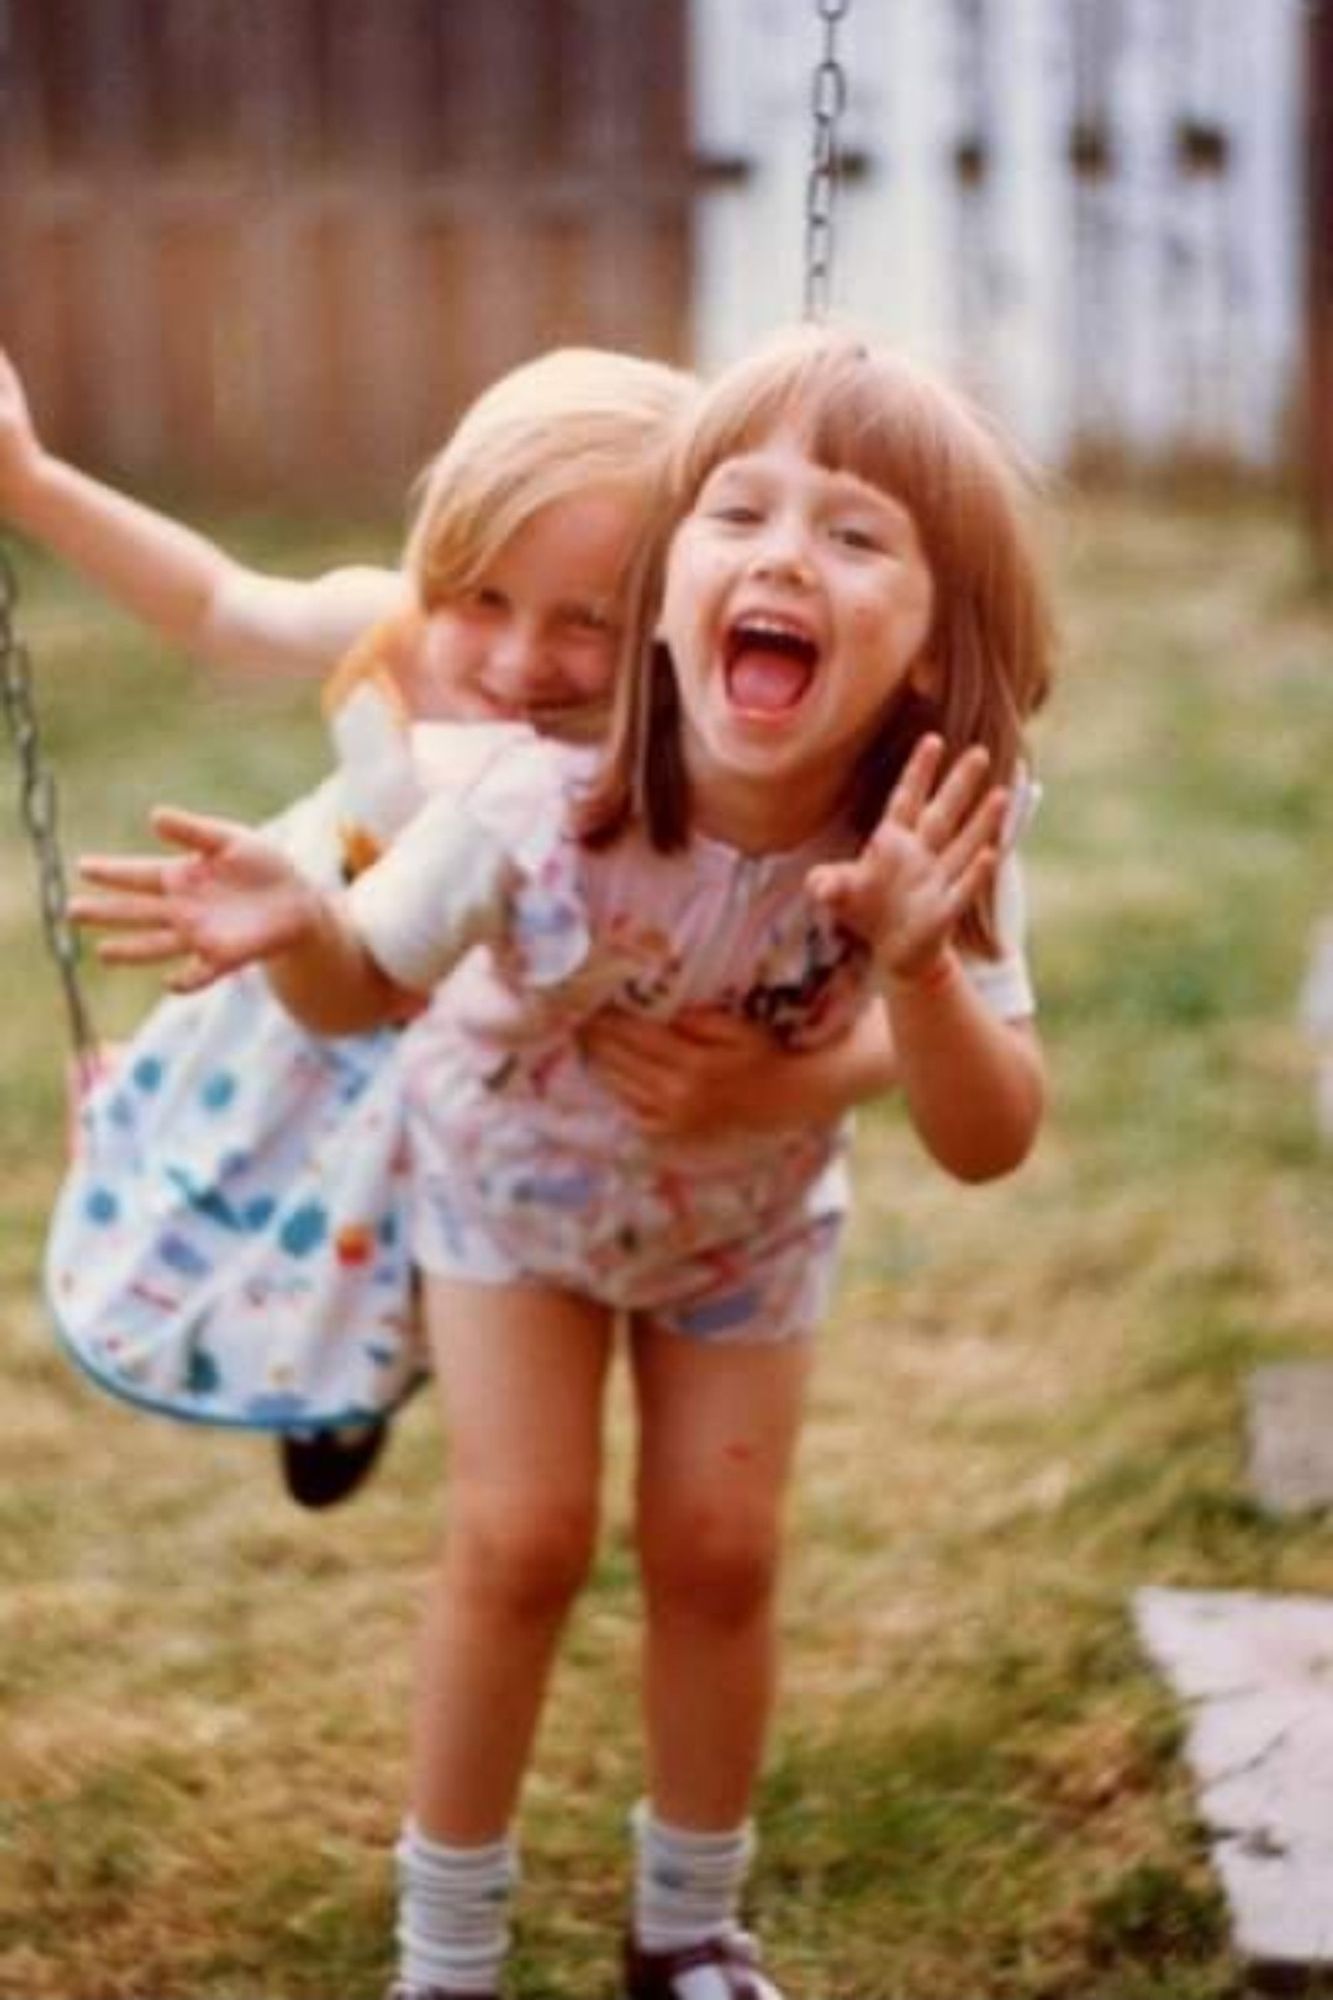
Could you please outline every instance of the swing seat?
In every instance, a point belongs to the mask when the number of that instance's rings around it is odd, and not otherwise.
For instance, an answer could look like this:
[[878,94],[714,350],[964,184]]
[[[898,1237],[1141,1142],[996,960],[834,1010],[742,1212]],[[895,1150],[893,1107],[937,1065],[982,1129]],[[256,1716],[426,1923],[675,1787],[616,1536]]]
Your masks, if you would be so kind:
[[[334,1039],[311,1036],[274,1003],[261,972],[249,969],[200,992],[161,1001],[131,1041],[77,1057],[70,1080],[69,1166],[49,1231],[45,1264],[46,1293],[58,1333],[73,1359],[104,1388],[140,1407],[183,1420],[291,1434],[379,1422],[409,1396],[425,1374],[417,1295],[407,1251],[404,1109],[395,1030]],[[268,825],[267,833],[319,887],[335,889],[348,875],[352,835],[381,848],[421,801],[422,787],[402,706],[381,660],[386,645],[405,642],[400,619],[373,630],[335,678],[327,705],[338,765],[331,779]]]
[[[56,1329],[73,1359],[103,1387],[140,1407],[183,1420],[285,1433],[375,1421],[390,1415],[426,1374],[407,1242],[405,1110],[395,1030],[331,1039],[310,1035],[273,1002],[262,972],[248,969],[196,994],[162,1000],[132,1039],[77,1067],[71,1084],[72,1152],[47,1241],[44,1282]],[[272,834],[314,875],[336,880],[343,788],[332,781],[273,824]]]
[[203,994],[164,1002],[79,1105],[77,1140],[49,1233],[45,1266],[48,1299],[60,1337],[76,1361],[103,1387],[143,1408],[186,1420],[283,1432],[367,1422],[391,1414],[424,1373],[407,1246],[403,1104],[393,1031],[332,1041],[311,1037],[272,1005],[261,975],[242,973]]

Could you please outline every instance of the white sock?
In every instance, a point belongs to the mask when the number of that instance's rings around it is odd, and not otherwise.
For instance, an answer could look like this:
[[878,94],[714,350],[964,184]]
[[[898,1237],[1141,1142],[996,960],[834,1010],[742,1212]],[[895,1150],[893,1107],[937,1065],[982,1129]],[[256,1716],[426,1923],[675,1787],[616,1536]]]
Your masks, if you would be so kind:
[[409,1819],[395,1850],[399,1888],[398,1915],[399,1977],[408,1987],[442,1987],[463,1994],[495,1993],[509,1942],[508,1904],[519,1875],[516,1854],[509,1838],[480,1847],[453,1847],[431,1840]]
[[639,1949],[650,1952],[677,1950],[725,1932],[736,1924],[741,1892],[753,1856],[754,1838],[750,1821],[725,1832],[693,1832],[669,1826],[656,1817],[647,1801],[641,1801],[631,1814],[636,1854],[633,1924]]

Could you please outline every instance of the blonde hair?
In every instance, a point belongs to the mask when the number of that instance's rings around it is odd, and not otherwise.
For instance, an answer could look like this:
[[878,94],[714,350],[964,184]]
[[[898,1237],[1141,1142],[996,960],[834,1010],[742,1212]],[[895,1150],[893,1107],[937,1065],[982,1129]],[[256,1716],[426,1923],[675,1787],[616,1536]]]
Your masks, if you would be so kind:
[[420,476],[415,514],[406,542],[403,564],[423,608],[429,611],[472,587],[514,534],[545,507],[591,489],[621,491],[634,503],[653,492],[669,437],[697,390],[695,378],[668,365],[609,350],[570,348],[553,351],[514,369],[486,390],[464,415],[449,440]]
[[[1048,607],[1024,501],[1031,482],[991,421],[955,390],[897,355],[844,330],[804,327],[784,332],[727,371],[701,395],[665,465],[656,526],[635,570],[624,667],[616,687],[606,757],[582,816],[585,838],[604,842],[638,816],[654,845],[669,850],[688,838],[690,807],[674,672],[667,649],[653,636],[672,533],[717,465],[760,446],[781,429],[795,433],[818,465],[859,477],[892,497],[911,513],[934,581],[934,612],[922,654],[935,668],[930,695],[905,683],[891,700],[878,735],[848,780],[849,824],[863,836],[873,830],[911,750],[925,731],[941,733],[949,762],[971,743],[986,746],[997,782],[1011,782],[1023,755],[1023,724],[1048,693],[1052,645]],[[964,934],[983,949],[995,949],[990,901],[965,920]]]

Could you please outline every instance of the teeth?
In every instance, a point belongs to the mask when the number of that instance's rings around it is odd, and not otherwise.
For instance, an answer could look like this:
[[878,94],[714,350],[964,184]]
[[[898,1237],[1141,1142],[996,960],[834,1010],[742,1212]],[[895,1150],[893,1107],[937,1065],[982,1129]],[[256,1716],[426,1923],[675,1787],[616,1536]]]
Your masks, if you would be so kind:
[[765,644],[812,661],[818,656],[818,643],[809,630],[796,622],[777,616],[758,614],[753,616],[743,615],[737,618],[731,626],[727,639],[728,656],[734,659],[746,647]]
[[736,629],[763,636],[770,635],[782,638],[793,638],[808,643],[810,635],[798,624],[771,617],[757,616],[740,618],[737,622]]

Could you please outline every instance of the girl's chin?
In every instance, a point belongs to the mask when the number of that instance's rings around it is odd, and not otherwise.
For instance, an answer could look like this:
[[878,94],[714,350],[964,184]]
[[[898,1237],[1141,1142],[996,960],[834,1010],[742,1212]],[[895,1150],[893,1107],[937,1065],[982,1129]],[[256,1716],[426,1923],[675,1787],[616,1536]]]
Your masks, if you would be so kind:
[[804,697],[782,706],[750,706],[728,699],[721,709],[720,725],[724,733],[741,741],[761,743],[768,741],[784,741],[798,735],[806,726],[811,704]]
[[797,734],[801,726],[800,711],[758,711],[732,710],[729,720],[734,733],[761,742],[765,740],[785,740]]

